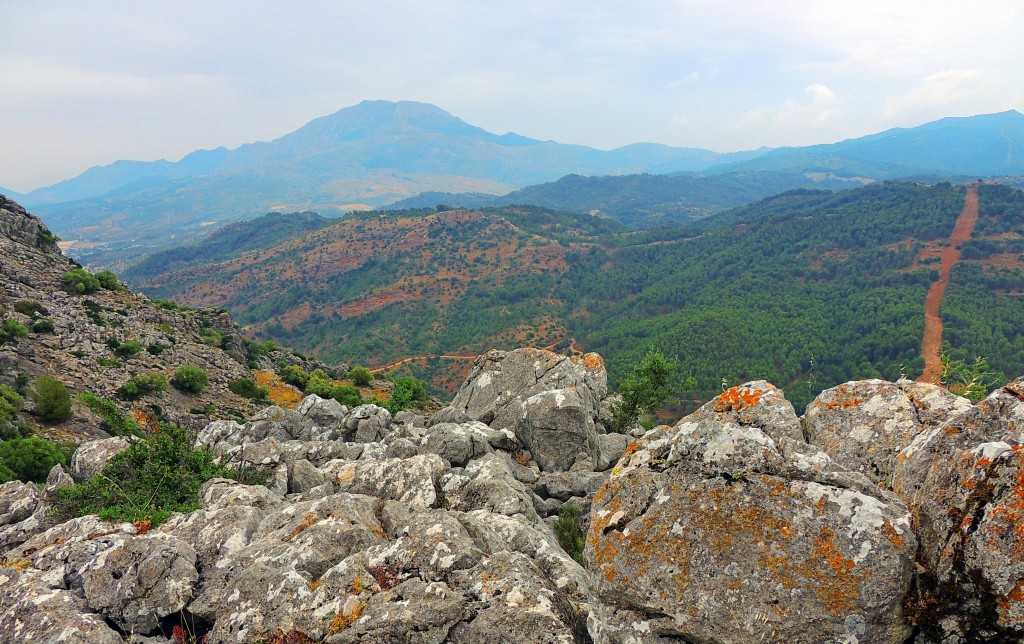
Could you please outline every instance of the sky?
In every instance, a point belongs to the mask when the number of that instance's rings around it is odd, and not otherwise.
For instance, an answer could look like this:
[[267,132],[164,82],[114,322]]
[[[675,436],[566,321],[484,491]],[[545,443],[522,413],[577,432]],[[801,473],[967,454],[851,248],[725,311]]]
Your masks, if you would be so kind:
[[937,0],[795,0],[471,1],[176,1],[0,0],[0,187],[24,193],[119,159],[176,161],[193,150],[278,138],[314,119],[367,99],[412,100],[432,103],[470,123],[499,134],[512,131],[529,137],[608,149],[641,141],[724,151],[833,142],[896,127],[910,127],[939,118],[1024,109],[1024,66],[1020,46],[1024,4],[1018,0],[990,0],[984,3]]

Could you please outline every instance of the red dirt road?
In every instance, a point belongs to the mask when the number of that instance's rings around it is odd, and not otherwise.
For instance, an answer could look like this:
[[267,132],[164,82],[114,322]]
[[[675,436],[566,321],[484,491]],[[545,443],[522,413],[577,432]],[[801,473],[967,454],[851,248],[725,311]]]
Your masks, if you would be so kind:
[[925,360],[925,369],[917,381],[935,384],[940,384],[942,369],[940,357],[943,327],[938,311],[944,296],[952,269],[959,260],[960,254],[959,245],[969,240],[979,217],[979,204],[977,186],[969,185],[964,207],[958,218],[947,248],[942,249],[940,256],[941,260],[939,278],[931,286],[927,295],[925,305],[925,324],[921,352]]

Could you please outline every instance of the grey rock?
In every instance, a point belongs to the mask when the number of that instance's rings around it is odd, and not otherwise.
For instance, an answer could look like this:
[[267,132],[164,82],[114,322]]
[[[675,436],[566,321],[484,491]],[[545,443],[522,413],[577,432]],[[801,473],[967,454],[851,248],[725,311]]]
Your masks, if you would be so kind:
[[450,423],[459,424],[469,422],[473,419],[463,411],[458,410],[451,406],[443,408],[431,415],[427,422],[428,427],[438,424],[445,423]]
[[670,429],[649,432],[615,470],[594,501],[585,555],[604,601],[618,610],[663,615],[657,630],[693,641],[823,641],[902,642],[911,632],[903,611],[903,600],[912,578],[916,548],[909,511],[895,496],[880,490],[863,476],[838,470],[827,456],[792,436],[798,429],[779,390],[759,383],[750,383],[726,392]]
[[304,493],[316,487],[324,484],[325,480],[324,474],[309,461],[304,459],[301,459],[288,462],[288,493]]
[[443,423],[432,425],[425,433],[421,441],[420,452],[436,454],[447,461],[453,466],[461,467],[471,460],[493,451],[488,441],[488,435],[493,432],[481,423],[470,422],[462,424]]
[[449,468],[448,464],[435,454],[424,454],[405,459],[393,459],[349,461],[335,460],[328,463],[322,468],[327,481],[334,484],[336,490],[357,494],[370,494],[382,499],[398,500],[424,509],[438,506],[440,502],[438,494],[438,481]]
[[542,471],[564,471],[573,466],[580,454],[595,457],[597,450],[597,435],[593,417],[593,409],[575,386],[563,389],[549,390],[533,395],[522,402],[519,420],[516,426],[516,436],[531,453]]
[[284,504],[283,496],[274,493],[265,486],[245,485],[229,479],[211,479],[205,483],[200,490],[199,497],[205,510],[215,510],[235,506],[244,506],[255,507],[268,512],[276,510]]
[[344,421],[345,432],[345,439],[351,441],[359,443],[369,443],[381,440],[388,435],[391,424],[391,415],[389,411],[376,405],[369,404],[356,407],[347,414]]
[[94,644],[124,644],[118,632],[108,626],[102,617],[89,611],[81,598],[66,590],[52,587],[35,578],[31,571],[24,572],[12,567],[0,568],[0,641],[10,644],[57,644],[61,642],[76,642]]
[[592,498],[609,478],[607,473],[578,471],[574,472],[542,473],[533,487],[534,492],[543,498],[554,498],[564,502],[574,497],[581,498]]
[[125,437],[112,437],[112,438],[90,441],[79,445],[72,456],[71,475],[75,482],[80,482],[91,480],[111,458],[128,448],[129,442]]
[[44,493],[47,498],[51,498],[58,490],[74,484],[73,478],[68,474],[64,470],[60,464],[56,464],[51,469],[47,477]]
[[532,491],[516,479],[509,467],[507,461],[497,454],[489,454],[470,463],[460,481],[447,481],[443,489],[444,496],[443,503],[445,508],[464,511],[483,510],[496,514],[511,516],[519,515],[531,522],[538,522],[539,518],[534,507]]
[[597,445],[597,459],[595,465],[596,471],[605,471],[612,468],[622,457],[628,447],[634,440],[631,436],[617,433],[609,433],[605,434],[598,434],[596,439]]
[[84,596],[89,607],[111,619],[127,631],[138,631],[144,634],[154,631],[159,625],[159,619],[179,612],[190,600],[199,576],[195,567],[196,553],[187,543],[173,536],[164,534],[149,534],[128,539],[103,552],[87,564],[81,573]]
[[43,501],[43,496],[34,484],[17,481],[11,481],[0,485],[0,552],[22,543],[48,527]]
[[515,429],[521,419],[520,406],[529,397],[547,391],[575,387],[593,416],[597,416],[600,402],[607,394],[607,376],[602,359],[596,354],[568,357],[541,349],[523,348],[508,352],[493,350],[477,358],[469,375],[452,402],[451,408],[466,414],[471,420],[479,420],[495,429]]
[[392,422],[414,428],[418,428],[422,429],[427,427],[427,423],[428,419],[424,416],[409,410],[403,410],[396,413],[393,417]]
[[301,440],[314,441],[339,440],[344,437],[344,422],[348,409],[337,401],[333,399],[324,399],[313,394],[304,398],[299,405],[297,411],[302,417],[304,428],[301,434]]

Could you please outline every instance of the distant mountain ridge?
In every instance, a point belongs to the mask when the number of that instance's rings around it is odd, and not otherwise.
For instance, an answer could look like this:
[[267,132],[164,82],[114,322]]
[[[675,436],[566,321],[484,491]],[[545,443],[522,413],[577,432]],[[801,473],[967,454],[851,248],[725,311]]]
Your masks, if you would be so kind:
[[680,208],[696,217],[739,204],[734,200],[707,204],[707,194],[727,189],[753,200],[766,195],[765,173],[790,176],[777,189],[804,188],[809,180],[839,183],[919,176],[935,180],[950,176],[1024,175],[1024,156],[1018,150],[1024,138],[1024,116],[1016,112],[943,120],[910,129],[898,129],[834,144],[779,150],[760,150],[723,154],[707,150],[640,143],[608,151],[533,139],[514,133],[494,134],[465,122],[433,105],[413,102],[367,101],[315,120],[273,141],[193,152],[178,162],[120,161],[19,198],[36,210],[62,238],[74,243],[72,254],[87,264],[124,268],[152,251],[180,245],[204,234],[210,227],[267,213],[312,210],[328,215],[387,205],[424,192],[503,194],[533,184],[551,182],[566,175],[623,175],[695,172],[717,179],[689,181],[659,203],[641,203],[635,211],[629,210],[633,195],[617,196],[612,210],[638,225],[674,224],[672,213]]

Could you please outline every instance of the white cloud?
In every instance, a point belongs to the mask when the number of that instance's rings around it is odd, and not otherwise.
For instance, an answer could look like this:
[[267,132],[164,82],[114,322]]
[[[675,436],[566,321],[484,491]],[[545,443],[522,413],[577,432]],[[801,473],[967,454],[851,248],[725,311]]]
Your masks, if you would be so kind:
[[910,90],[900,95],[889,98],[885,101],[885,115],[890,118],[900,120],[929,119],[958,114],[965,108],[987,94],[993,79],[987,71],[969,70],[946,70],[933,73],[923,78]]
[[787,132],[803,129],[820,129],[829,125],[841,115],[840,107],[841,102],[834,92],[822,83],[813,83],[805,88],[804,93],[809,98],[802,102],[795,99],[787,100],[782,106],[775,108],[763,108],[747,111],[737,125],[739,129],[749,128],[758,129],[771,128],[779,132]]

